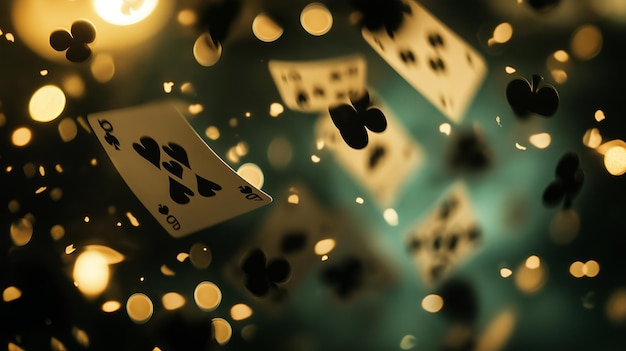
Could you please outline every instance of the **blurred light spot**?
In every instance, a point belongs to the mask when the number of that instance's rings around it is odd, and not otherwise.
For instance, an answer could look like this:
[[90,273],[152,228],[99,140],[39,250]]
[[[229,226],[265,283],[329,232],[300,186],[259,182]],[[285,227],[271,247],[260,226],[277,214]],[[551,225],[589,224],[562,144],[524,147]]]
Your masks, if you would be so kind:
[[180,294],[176,292],[168,292],[162,296],[162,303],[165,309],[168,310],[175,310],[181,308],[185,303],[186,302],[184,297]]
[[60,164],[56,164],[55,167],[55,171],[56,169],[57,173],[63,173],[63,169],[61,165]]
[[288,166],[292,159],[293,153],[292,146],[288,139],[282,136],[278,136],[273,138],[268,147],[267,152],[267,156],[270,164],[277,169],[283,169]]
[[229,119],[229,126],[233,128],[237,127],[238,126],[238,122],[237,118],[233,117]]
[[[546,276],[547,274],[544,268],[544,265],[538,265],[537,268],[529,268],[526,264],[522,264],[516,269],[515,279],[515,283],[519,290],[525,293],[533,293],[538,291],[542,287],[546,280]],[[530,265],[534,267],[534,263]]]
[[496,120],[498,126],[501,127],[502,127],[501,120],[500,116],[496,116],[495,120]]
[[91,62],[90,69],[93,76],[96,81],[100,83],[105,83],[109,81],[114,77],[115,73],[115,63],[113,57],[107,54],[98,54],[93,57]]
[[396,226],[399,224],[399,220],[398,215],[395,209],[391,208],[386,208],[383,213],[383,217],[388,224],[392,226]]
[[109,247],[102,245],[97,245],[94,244],[90,245],[86,245],[84,249],[91,252],[96,252],[102,256],[108,264],[114,264],[122,262],[126,258],[121,253]]
[[18,201],[16,200],[11,200],[10,202],[9,200],[8,207],[7,205],[9,212],[10,212],[14,214],[18,212],[20,209],[20,205]]
[[318,138],[316,141],[316,149],[319,150],[320,150],[324,149],[325,145],[325,140],[322,138]]
[[214,41],[209,32],[204,32],[197,38],[193,46],[193,54],[195,59],[201,66],[208,67],[215,65],[221,57],[222,53],[222,47],[221,43]]
[[72,334],[77,343],[84,347],[88,347],[89,345],[89,337],[87,333],[83,330],[78,328],[79,327],[74,326],[72,329]]
[[527,257],[525,264],[528,269],[534,269],[539,268],[540,264],[540,259],[538,256],[534,255]]
[[596,110],[594,114],[594,117],[597,122],[600,122],[605,119],[605,115],[603,110]]
[[126,212],[126,216],[128,219],[132,226],[136,227],[140,226],[140,224],[136,217],[130,212]]
[[555,69],[550,71],[551,75],[555,82],[561,84],[565,83],[568,77],[566,72],[564,70],[560,69]]
[[22,295],[22,293],[17,287],[13,286],[9,286],[3,290],[2,297],[4,302],[10,302],[19,299]]
[[401,340],[400,344],[400,348],[403,350],[409,350],[415,347],[416,345],[416,340],[415,336],[411,335],[405,335]]
[[616,324],[622,324],[626,323],[626,288],[619,288],[611,293],[611,294],[607,300],[605,311],[609,320]]
[[8,345],[8,351],[24,351],[26,350],[17,345],[12,342],[9,342]]
[[182,84],[180,89],[182,93],[191,95],[194,94],[195,94],[195,89],[192,83],[190,82],[186,82]]
[[325,255],[331,252],[335,247],[336,243],[334,239],[323,239],[319,241],[315,244],[314,249],[315,254],[320,255]]
[[247,143],[243,141],[241,141],[237,143],[235,147],[235,152],[236,152],[238,156],[242,157],[248,154],[249,148]]
[[173,82],[163,82],[163,89],[166,94],[168,94],[172,92],[174,84]]
[[547,148],[550,144],[551,142],[551,138],[550,134],[546,133],[537,133],[539,134],[534,134],[529,137],[529,141],[532,145],[536,147],[536,148],[543,149]]
[[443,307],[444,303],[444,301],[442,297],[436,294],[429,294],[422,299],[421,305],[424,310],[431,313],[436,313],[440,311]]
[[180,262],[184,262],[189,256],[189,254],[185,252],[180,252],[182,253],[177,254],[177,260]]
[[264,42],[272,42],[278,39],[283,33],[283,28],[277,24],[269,17],[263,14],[258,14],[254,19],[252,25],[252,30],[256,38]]
[[497,351],[504,350],[507,342],[515,329],[516,320],[514,312],[508,309],[500,313],[488,323],[476,342],[474,350],[487,351]]
[[158,0],[143,0],[139,1],[133,0],[94,0],[93,4],[97,14],[108,23],[121,26],[131,25],[139,22],[145,19],[153,12],[157,5]]
[[193,116],[202,112],[204,108],[203,105],[198,103],[199,104],[192,104],[188,106],[188,110]]
[[244,326],[241,330],[241,335],[243,339],[249,342],[251,342],[254,338],[256,334],[257,329],[256,325],[252,324]]
[[14,42],[15,40],[14,35],[12,33],[8,32],[5,35],[6,40],[10,42]]
[[287,199],[288,203],[297,205],[299,202],[299,195],[297,194],[290,194]]
[[9,167],[8,165],[5,169],[5,171],[8,173],[12,172],[13,168],[10,164]]
[[217,127],[213,126],[209,126],[205,131],[205,135],[210,139],[212,140],[216,140],[219,139],[220,135],[219,129]]
[[233,163],[237,163],[240,161],[240,157],[237,153],[236,151],[236,147],[230,147],[227,152],[226,157],[229,161]]
[[39,72],[42,77],[43,77],[47,76],[49,72],[47,71],[49,70],[43,69],[41,70],[39,71],[41,72]]
[[62,189],[56,187],[50,190],[50,198],[54,201],[58,201],[62,198],[63,194],[63,193]]
[[513,273],[511,269],[507,268],[501,268],[500,270],[500,274],[502,278],[506,278],[510,277]]
[[549,231],[550,231],[550,235],[553,241],[558,244],[567,244],[573,241],[576,237],[579,231],[580,225],[580,219],[577,211],[573,209],[565,209],[555,213],[551,221]]
[[211,282],[205,281],[197,285],[194,291],[194,299],[198,307],[204,311],[211,311],[216,309],[220,303],[222,298],[222,294],[218,286],[217,286]]
[[144,282],[145,278],[146,277],[141,276],[139,279],[140,282]]
[[333,22],[333,17],[327,7],[320,3],[311,3],[302,10],[300,17],[300,21],[303,28],[310,34],[316,36],[320,36],[326,34],[331,29]]
[[236,321],[238,321],[246,319],[250,317],[253,313],[252,309],[247,305],[242,303],[238,304],[236,304],[231,307],[230,314],[232,319]]
[[553,53],[554,60],[555,59],[560,62],[564,63],[568,61],[569,61],[569,54],[564,50],[558,50]]
[[102,311],[109,313],[111,313],[117,311],[121,307],[121,303],[117,301],[110,300],[103,303],[102,307]]
[[17,129],[12,133],[12,142],[15,146],[19,146],[19,147],[27,145],[31,140],[32,136],[32,133],[30,129],[26,127],[21,127]]
[[92,158],[90,161],[90,165],[92,166],[96,166],[98,163],[97,159],[96,158]]
[[252,116],[251,113],[252,112],[245,112],[244,115],[244,117],[249,118]]
[[74,139],[77,135],[78,131],[77,126],[75,122],[72,118],[63,118],[60,122],[58,126],[58,131],[61,138],[64,142],[68,142]]
[[275,103],[270,104],[269,115],[272,117],[277,117],[284,112],[284,106],[281,104],[277,102],[273,102]]
[[63,89],[67,95],[73,98],[79,98],[84,96],[86,88],[85,89],[85,84],[83,80],[80,75],[76,74],[71,74],[63,79],[62,84]]
[[259,166],[253,163],[243,163],[237,170],[237,174],[245,180],[257,188],[261,189],[264,184],[264,175],[262,171]]
[[65,254],[68,255],[69,255],[76,251],[76,247],[75,249],[74,244],[70,244],[65,247]]
[[75,262],[73,272],[73,277],[75,284],[82,293],[89,297],[93,297],[102,293],[108,285],[110,274],[109,266],[105,257],[99,251],[83,251],[78,257]]
[[449,136],[451,132],[451,126],[450,124],[446,122],[447,123],[442,123],[439,127],[439,131],[447,136]]
[[508,74],[512,74],[516,72],[516,69],[514,67],[510,66],[505,66],[505,72]]
[[183,9],[179,11],[177,15],[177,19],[178,23],[184,26],[189,26],[193,25],[198,22],[197,21],[197,16],[195,12],[191,10],[187,9]]
[[602,137],[598,129],[596,128],[591,128],[586,131],[583,137],[583,144],[588,147],[594,149],[601,145],[602,141]]
[[572,53],[578,58],[582,60],[588,60],[596,56],[601,51],[603,38],[600,29],[593,25],[583,25],[576,29],[570,41],[571,49]]
[[46,172],[45,171],[45,167],[42,165],[40,165],[38,169],[40,176],[43,176],[41,177],[45,176]]
[[190,260],[193,266],[199,269],[205,269],[210,265],[212,257],[211,251],[209,249],[205,244],[201,243],[196,243],[192,245],[189,254]]
[[90,219],[89,216],[85,216],[83,219],[84,222],[87,223],[91,220]]
[[15,245],[19,246],[23,246],[27,244],[31,240],[33,233],[33,227],[31,221],[25,218],[21,218],[12,222],[10,229],[10,235],[12,240]]
[[357,197],[355,200],[356,203],[359,204],[364,204],[364,199],[360,197]]
[[23,167],[23,171],[26,178],[33,178],[36,173],[36,167],[33,163],[29,162],[27,162]]
[[526,147],[516,142],[515,145],[516,148],[523,151],[527,149]]
[[600,266],[598,262],[594,260],[588,260],[584,265],[582,270],[583,272],[586,276],[591,278],[595,277],[599,274],[600,270]]
[[49,122],[59,117],[65,108],[66,102],[66,98],[64,93],[59,87],[52,85],[47,85],[38,89],[32,96],[29,103],[29,112],[32,119],[41,122]]
[[311,156],[311,161],[314,163],[319,163],[321,160],[322,159],[318,156],[314,154],[312,155]]
[[166,276],[174,276],[175,274],[175,272],[166,265],[164,263],[160,268],[161,273]]
[[144,294],[140,293],[135,293],[129,297],[126,304],[126,309],[129,316],[132,321],[139,324],[142,324],[148,321],[151,317],[153,313],[153,304],[149,297]]
[[497,43],[505,43],[509,41],[512,37],[513,33],[513,28],[510,23],[504,22],[496,26],[496,27],[493,32],[493,40]]
[[56,224],[58,225],[54,225],[50,230],[50,234],[52,238],[52,239],[56,241],[61,239],[65,234],[65,230],[63,226]]
[[6,123],[6,115],[2,112],[0,112],[0,127],[3,127]]
[[619,146],[614,146],[607,150],[604,156],[604,163],[605,167],[610,174],[616,176],[623,175],[626,171],[626,148]]
[[322,255],[321,257],[321,261],[323,261],[323,262],[328,260],[329,258],[329,256],[327,255]]
[[50,347],[52,351],[67,351],[67,349],[63,343],[61,341],[54,337],[51,337],[50,343]]
[[35,190],[35,194],[40,194],[46,190],[47,188],[46,186],[42,186]]
[[221,318],[213,318],[211,323],[213,330],[213,335],[215,339],[220,345],[224,345],[229,342],[232,335],[232,328],[229,323],[225,320]]
[[583,271],[584,266],[584,262],[576,261],[571,264],[569,268],[569,272],[572,276],[576,278],[580,278],[584,276],[585,274]]

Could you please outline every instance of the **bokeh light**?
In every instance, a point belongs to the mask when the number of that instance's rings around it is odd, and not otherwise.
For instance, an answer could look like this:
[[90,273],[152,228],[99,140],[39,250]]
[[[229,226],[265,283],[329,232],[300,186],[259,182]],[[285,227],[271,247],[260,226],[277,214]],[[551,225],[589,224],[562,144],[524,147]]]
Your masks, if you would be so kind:
[[429,294],[422,299],[421,305],[424,310],[431,313],[436,313],[440,311],[443,307],[444,306],[444,302],[443,298],[439,295],[435,294]]
[[254,186],[259,189],[263,187],[264,181],[264,176],[263,172],[259,166],[253,163],[243,163],[237,170],[237,174]]
[[162,301],[163,307],[167,310],[175,310],[180,308],[184,306],[185,302],[186,302],[184,297],[180,294],[176,292],[168,292],[162,296]]
[[197,285],[194,291],[194,299],[197,305],[201,310],[206,311],[211,311],[216,309],[219,305],[222,299],[222,295],[221,291],[218,286],[213,283],[208,281],[204,281]]
[[607,150],[604,156],[604,164],[606,169],[611,175],[618,176],[626,173],[626,148],[619,146],[614,146]]
[[229,342],[232,336],[232,328],[230,324],[226,320],[222,318],[213,318],[211,323],[213,330],[213,335],[215,339],[220,345],[224,345]]
[[236,321],[238,321],[246,319],[250,317],[253,313],[252,309],[247,305],[242,303],[240,303],[232,306],[230,312],[231,318]]
[[58,87],[54,85],[45,85],[37,90],[31,97],[28,108],[31,118],[36,121],[43,122],[49,122],[59,117],[65,108],[66,102],[66,98],[64,92]]
[[132,321],[138,324],[143,324],[147,322],[152,316],[154,311],[154,307],[152,302],[150,298],[146,295],[142,293],[134,293],[129,297],[127,301],[126,306],[127,313]]
[[10,235],[13,242],[16,246],[23,246],[29,243],[33,235],[33,227],[32,223],[29,219],[25,218],[20,218],[12,223],[10,227]]
[[107,22],[115,25],[124,26],[135,24],[147,18],[156,8],[158,0],[143,0],[139,1],[117,0],[93,0],[94,7],[98,15]]
[[593,58],[601,51],[603,43],[603,35],[599,28],[595,25],[587,24],[588,25],[583,25],[576,29],[571,39],[570,43],[572,52],[578,59],[585,60],[589,60]]
[[300,20],[302,27],[310,34],[316,36],[320,36],[325,34],[332,28],[333,20],[332,14],[330,12],[327,7],[320,3],[311,3],[304,8],[301,13]]
[[275,41],[281,37],[283,33],[283,28],[279,26],[276,22],[266,15],[261,13],[256,16],[253,21],[252,25],[252,29],[254,34],[256,38],[264,42],[271,42]]

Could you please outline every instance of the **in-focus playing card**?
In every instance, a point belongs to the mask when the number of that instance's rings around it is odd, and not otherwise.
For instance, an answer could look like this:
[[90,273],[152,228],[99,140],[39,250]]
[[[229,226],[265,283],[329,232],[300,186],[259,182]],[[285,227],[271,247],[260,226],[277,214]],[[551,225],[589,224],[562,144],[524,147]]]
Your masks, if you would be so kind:
[[436,283],[440,281],[472,253],[477,249],[481,240],[481,230],[476,218],[467,188],[462,182],[453,185],[431,211],[417,222],[410,231],[407,238],[407,248],[412,256],[415,267],[420,272],[423,279],[427,284]]
[[384,29],[372,32],[363,27],[362,34],[364,38],[380,56],[410,84],[452,121],[460,122],[485,76],[487,71],[486,61],[459,36],[415,1],[406,0],[412,11],[405,13],[401,27],[395,33],[392,39]]
[[350,96],[357,96],[365,89],[366,79],[366,61],[360,54],[342,57],[323,60],[302,62],[298,61],[284,61],[270,60],[268,66],[272,77],[283,101],[290,109],[305,112],[318,112],[328,110],[328,108],[341,102],[349,102]]
[[421,148],[405,129],[389,108],[377,103],[373,104],[382,110],[387,119],[387,128],[382,133],[369,133],[369,144],[362,149],[354,149],[347,145],[342,138],[339,131],[333,123],[328,113],[321,115],[316,124],[316,137],[318,141],[322,141],[325,148],[331,151],[339,164],[375,198],[379,205],[385,208],[393,204],[398,196],[400,190],[408,178],[424,160],[424,153]]
[[272,201],[271,197],[244,180],[221,159],[213,151],[192,128],[173,102],[160,102],[117,110],[95,113],[87,117],[90,125],[118,172],[136,196],[168,233],[176,239],[268,204]]

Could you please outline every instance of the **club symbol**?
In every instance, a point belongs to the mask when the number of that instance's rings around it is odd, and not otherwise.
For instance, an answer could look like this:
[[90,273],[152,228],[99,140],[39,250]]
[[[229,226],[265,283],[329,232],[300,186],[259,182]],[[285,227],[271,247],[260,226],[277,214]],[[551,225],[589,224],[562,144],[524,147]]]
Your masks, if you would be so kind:
[[96,33],[95,26],[90,21],[83,19],[74,22],[71,27],[70,31],[63,29],[52,32],[49,39],[51,47],[57,51],[66,51],[65,57],[72,62],[82,62],[88,59],[92,53],[91,48],[87,45],[95,40]]
[[506,95],[508,102],[516,114],[521,117],[525,117],[530,113],[535,113],[547,117],[552,116],[557,110],[559,102],[559,95],[557,91],[553,86],[547,85],[540,88],[539,86],[543,79],[540,75],[534,74],[532,77],[532,83],[523,78],[516,79],[508,83],[506,90]]
[[286,281],[290,273],[290,266],[288,261],[282,258],[273,259],[268,262],[265,255],[261,249],[254,249],[247,255],[242,264],[241,268],[244,273],[244,284],[249,291],[256,296],[262,297],[267,295],[271,290],[279,288],[277,284]]
[[355,149],[361,149],[367,146],[369,140],[367,130],[379,133],[384,131],[387,126],[387,120],[381,109],[370,107],[370,97],[366,90],[362,96],[356,100],[351,100],[352,105],[348,104],[344,104],[329,109],[330,116],[334,124],[338,129],[346,144]]
[[323,270],[322,275],[322,281],[328,286],[333,289],[338,296],[343,299],[347,299],[351,295],[363,284],[365,269],[362,261],[355,257],[348,257],[336,265],[329,267]]
[[569,152],[562,156],[557,165],[555,173],[556,179],[549,184],[544,191],[543,196],[543,202],[546,207],[555,207],[563,201],[564,209],[569,209],[572,205],[573,199],[579,192],[584,182],[584,174],[582,170],[579,166],[579,160],[577,154]]
[[352,0],[350,4],[359,12],[361,16],[359,21],[359,25],[366,28],[371,31],[375,31],[384,28],[389,37],[393,38],[397,30],[401,27],[405,15],[410,15],[412,11],[409,5],[400,0]]

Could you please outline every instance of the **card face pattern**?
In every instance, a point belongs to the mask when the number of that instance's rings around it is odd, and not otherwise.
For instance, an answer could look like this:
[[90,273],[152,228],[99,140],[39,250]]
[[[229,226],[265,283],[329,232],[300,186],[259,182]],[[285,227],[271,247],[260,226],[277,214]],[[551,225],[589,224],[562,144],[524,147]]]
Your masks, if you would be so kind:
[[404,14],[402,25],[391,38],[386,30],[369,31],[366,27],[362,31],[362,35],[366,42],[401,76],[448,118],[455,122],[460,122],[487,73],[486,61],[458,35],[437,18],[415,1],[406,1],[411,10]]
[[481,230],[476,218],[466,186],[462,182],[455,183],[429,212],[412,227],[407,238],[407,249],[412,257],[416,269],[427,284],[435,284],[441,281],[456,267],[479,247],[481,236]]
[[369,133],[369,141],[366,147],[357,150],[350,147],[343,140],[338,130],[334,125],[328,113],[320,116],[316,124],[316,136],[318,141],[322,141],[325,148],[329,150],[343,169],[347,172],[372,195],[380,206],[385,207],[392,205],[400,194],[400,189],[424,160],[424,151],[405,129],[390,109],[380,106],[387,119],[387,128],[382,133]]
[[158,102],[135,107],[96,113],[88,115],[88,122],[120,175],[135,195],[170,235],[179,238],[268,204],[272,201],[271,197],[243,179],[222,160],[201,138],[192,128],[173,102]]
[[322,263],[320,256],[315,251],[315,246],[319,241],[336,235],[334,224],[330,216],[304,186],[297,186],[287,189],[277,197],[267,215],[253,235],[226,266],[224,274],[236,288],[261,306],[272,309],[282,306],[294,294],[299,282],[307,276]]
[[360,96],[366,84],[366,61],[360,54],[315,61],[288,61],[270,60],[268,65],[270,73],[283,101],[289,109],[305,112],[317,112],[326,111],[331,107],[340,103],[349,103],[351,96]]

